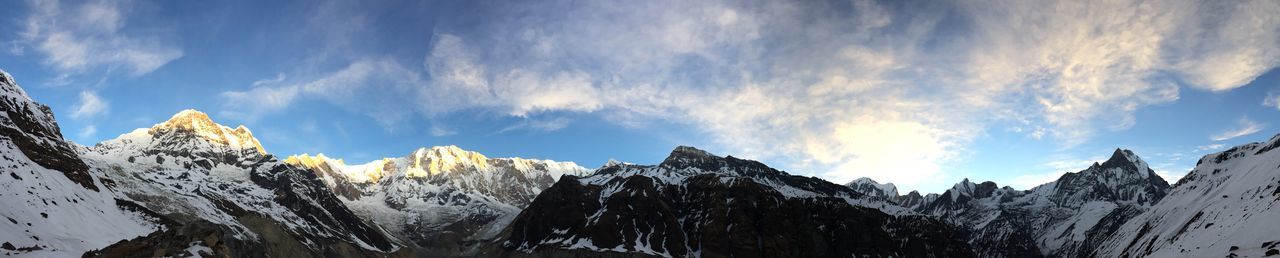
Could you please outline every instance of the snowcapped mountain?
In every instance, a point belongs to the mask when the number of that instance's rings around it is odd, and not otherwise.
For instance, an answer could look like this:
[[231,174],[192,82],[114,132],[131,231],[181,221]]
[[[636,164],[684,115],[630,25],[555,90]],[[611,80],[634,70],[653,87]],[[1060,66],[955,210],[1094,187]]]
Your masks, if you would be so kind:
[[213,122],[206,114],[191,109],[176,114],[169,120],[149,128],[139,129],[93,146],[79,148],[79,154],[108,187],[115,190],[116,198],[133,201],[164,216],[175,228],[132,241],[118,244],[104,250],[100,254],[110,256],[138,249],[163,249],[190,243],[184,239],[202,238],[214,254],[237,256],[253,255],[288,256],[303,254],[330,256],[383,256],[401,249],[380,228],[367,224],[348,209],[314,174],[283,162],[265,151],[249,130],[243,126],[233,129]]
[[979,255],[985,257],[1091,257],[1095,249],[1123,223],[1145,210],[1165,196],[1169,189],[1168,184],[1151,170],[1146,163],[1131,151],[1117,149],[1109,159],[1101,164],[1095,163],[1087,169],[1074,173],[1066,173],[1057,180],[1025,191],[1015,190],[1009,187],[999,187],[993,182],[974,183],[965,179],[933,200],[916,208],[920,212],[938,217],[968,230],[971,243]]
[[916,215],[894,216],[878,209],[894,205],[869,198],[848,188],[815,178],[790,175],[755,161],[718,156],[690,147],[678,147],[660,165],[639,165],[611,162],[588,176],[580,178],[567,176],[540,194],[507,228],[500,250],[492,250],[488,255],[545,257],[557,255],[699,257],[804,257],[851,256],[963,257],[974,255],[956,229],[936,220]]
[[1168,194],[1146,212],[1136,216],[1124,223],[1098,251],[1097,255],[1111,257],[1259,257],[1280,255],[1280,235],[1277,230],[1280,217],[1280,175],[1280,134],[1267,141],[1247,144],[1204,156],[1190,173],[1179,181]]
[[339,194],[343,202],[358,214],[386,228],[396,235],[412,241],[420,249],[419,253],[435,256],[471,254],[485,240],[492,239],[525,207],[544,189],[550,186],[563,175],[583,176],[587,170],[571,162],[561,162],[515,158],[489,158],[479,153],[463,150],[455,146],[419,148],[405,157],[383,159],[360,165],[347,165],[343,160],[328,158],[321,154],[316,156],[302,155],[289,157],[286,162],[310,169],[331,189]]
[[845,184],[845,186],[853,189],[853,190],[868,196],[887,198],[890,198],[899,196],[896,186],[892,183],[881,184],[869,178],[862,177]]
[[0,216],[0,256],[63,257],[79,256],[86,251],[101,248],[120,240],[142,236],[165,227],[147,211],[130,202],[117,199],[90,174],[90,169],[64,139],[50,109],[46,106],[35,102],[20,88],[9,74],[0,70],[0,158]]

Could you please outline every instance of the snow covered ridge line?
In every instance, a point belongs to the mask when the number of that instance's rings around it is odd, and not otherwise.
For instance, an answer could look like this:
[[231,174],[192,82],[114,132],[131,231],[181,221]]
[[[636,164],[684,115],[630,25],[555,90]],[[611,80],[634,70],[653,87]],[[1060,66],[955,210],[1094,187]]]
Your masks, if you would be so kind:
[[263,252],[275,256],[304,253],[316,256],[338,256],[395,253],[402,247],[381,229],[363,220],[348,208],[312,173],[281,161],[267,151],[244,125],[234,129],[213,122],[204,112],[185,110],[150,128],[142,128],[90,147],[81,148],[79,153],[117,193],[117,198],[132,200],[161,214],[173,214],[183,227],[178,232],[165,232],[111,246],[103,254],[132,249],[150,242],[185,245],[191,242],[173,240],[190,238],[192,234],[205,234],[219,241],[206,241],[217,254],[237,256],[255,252]]
[[1098,251],[1099,256],[1154,257],[1259,257],[1280,255],[1280,224],[1275,223],[1280,220],[1280,149],[1280,134],[1264,142],[1248,143],[1202,157],[1195,168],[1175,185],[1166,197],[1147,211],[1122,224],[1117,235],[1107,240]]
[[86,251],[109,245],[119,240],[137,237],[164,228],[149,212],[136,210],[131,203],[114,198],[109,188],[99,187],[102,183],[89,172],[89,168],[63,138],[49,108],[32,100],[6,72],[0,70],[0,158],[0,208],[0,255],[8,256],[53,257],[78,257]]
[[72,181],[90,190],[99,191],[98,187],[94,183],[88,172],[88,167],[71,151],[71,147],[63,138],[52,111],[48,106],[38,103],[31,99],[9,74],[0,69],[0,108],[4,112],[0,114],[0,119],[6,122],[0,126],[0,135],[9,139],[23,155],[40,166],[61,172]]
[[1067,173],[1056,180],[1027,190],[1018,190],[989,181],[979,183],[965,179],[941,194],[930,194],[921,196],[917,191],[895,197],[884,193],[896,190],[869,179],[858,179],[846,185],[854,190],[869,195],[871,199],[888,201],[910,211],[946,221],[967,231],[967,237],[979,257],[1077,257],[1091,255],[1119,226],[1157,202],[1169,191],[1169,184],[1155,174],[1142,159],[1129,150],[1116,149],[1106,161],[1094,164],[1078,172]]
[[515,158],[490,158],[476,152],[464,150],[455,146],[438,146],[417,149],[402,157],[385,158],[364,164],[348,165],[345,161],[320,154],[315,156],[305,154],[290,156],[285,162],[310,170],[350,208],[363,218],[379,225],[417,249],[419,254],[429,256],[471,256],[499,235],[505,226],[543,190],[555,183],[562,175],[583,176],[589,174],[588,170],[571,162]]
[[846,257],[851,256],[898,257],[970,257],[974,254],[955,228],[935,219],[917,215],[887,213],[881,210],[907,210],[881,201],[873,200],[846,187],[811,177],[795,176],[770,168],[759,162],[715,155],[691,147],[681,146],[672,151],[669,157],[659,165],[638,165],[610,162],[587,177],[561,179],[542,193],[512,221],[498,249],[481,255],[524,257],[643,255],[667,257],[725,257],[729,256],[764,257]]

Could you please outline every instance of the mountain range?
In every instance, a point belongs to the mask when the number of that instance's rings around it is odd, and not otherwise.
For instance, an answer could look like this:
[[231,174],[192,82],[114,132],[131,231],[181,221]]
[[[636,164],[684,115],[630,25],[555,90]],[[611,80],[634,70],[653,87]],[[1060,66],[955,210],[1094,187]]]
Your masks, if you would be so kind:
[[267,151],[247,126],[224,127],[202,112],[187,109],[149,128],[141,128],[88,147],[65,140],[50,108],[31,99],[9,74],[0,71],[0,192],[0,254],[8,256],[53,257],[189,256],[226,257],[879,257],[1253,257],[1280,255],[1280,210],[1273,210],[1280,194],[1280,136],[1204,156],[1188,175],[1170,186],[1134,152],[1118,148],[1104,161],[1027,190],[965,179],[941,194],[900,193],[895,185],[862,178],[842,185],[778,170],[756,161],[714,154],[692,147],[678,146],[660,164],[644,165],[612,161],[592,170],[570,162],[516,158],[493,158],[453,146],[419,148],[404,155],[355,165],[322,154],[281,157]]

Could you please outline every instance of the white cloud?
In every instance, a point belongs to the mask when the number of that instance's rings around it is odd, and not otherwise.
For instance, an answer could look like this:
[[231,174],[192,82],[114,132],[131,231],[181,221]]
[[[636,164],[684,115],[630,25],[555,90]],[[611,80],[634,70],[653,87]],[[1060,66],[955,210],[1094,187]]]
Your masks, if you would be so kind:
[[496,133],[500,134],[516,130],[524,130],[528,129],[542,131],[553,131],[565,128],[572,122],[572,120],[564,117],[555,117],[557,118],[545,119],[525,119],[518,123],[511,125],[500,130]]
[[[129,9],[127,2],[107,1],[91,1],[81,4],[64,4],[57,1],[33,1],[30,15],[25,19],[24,28],[19,34],[21,43],[30,46],[45,57],[43,63],[50,66],[63,73],[75,73],[84,72],[91,68],[124,69],[130,76],[138,76],[155,70],[171,61],[183,56],[183,52],[180,48],[169,45],[155,37],[126,33],[126,17]],[[16,50],[24,48],[15,46]]]
[[270,85],[274,85],[278,84],[282,82],[286,79],[286,75],[283,73],[278,73],[277,76],[271,79],[263,79],[255,81],[250,84],[254,87],[257,87]]
[[1226,146],[1223,144],[1208,144],[1210,145],[1205,145],[1197,146],[1195,149],[1196,152],[1210,151],[1215,150],[1221,149]]
[[457,132],[453,130],[443,127],[436,125],[434,125],[430,127],[430,133],[432,136],[439,137],[447,136],[457,134]]
[[1210,136],[1209,139],[1216,141],[1222,141],[1259,132],[1263,129],[1264,125],[1260,124],[1245,117],[1242,117],[1238,122],[1239,128],[1227,130]]
[[80,102],[75,106],[72,109],[71,117],[77,119],[86,118],[106,113],[109,108],[109,103],[99,97],[95,92],[86,90],[79,93]]
[[[440,19],[422,70],[394,66],[395,73],[370,73],[363,77],[402,81],[408,85],[382,101],[412,103],[426,117],[475,108],[500,115],[529,118],[552,112],[598,113],[608,121],[636,127],[652,120],[678,123],[709,135],[717,148],[747,158],[764,159],[796,173],[819,175],[838,183],[862,176],[898,184],[906,190],[939,183],[947,177],[942,168],[962,154],[966,145],[993,125],[1011,122],[1029,137],[1051,139],[1068,147],[1085,142],[1099,130],[1124,130],[1138,122],[1132,114],[1144,107],[1178,100],[1181,80],[1198,90],[1220,91],[1240,87],[1277,65],[1278,2],[1267,0],[1219,3],[1110,1],[1100,3],[1072,1],[1031,2],[1007,0],[959,1],[946,8],[901,10],[899,6],[861,0],[850,3],[768,1],[755,3],[732,1],[516,2],[478,11],[477,15],[494,19]],[[354,79],[328,91],[307,90],[309,83],[249,90],[288,96],[278,105],[266,105],[268,110],[282,108],[302,95],[352,106],[346,95],[380,89]],[[230,92],[227,99],[246,98]],[[1057,174],[1023,180],[1037,181]],[[355,64],[334,74],[348,72]]]
[[356,61],[339,70],[308,81],[275,87],[265,86],[254,87],[248,90],[223,92],[221,95],[225,109],[221,114],[241,119],[256,120],[264,115],[282,111],[302,96],[320,99],[352,111],[366,114],[386,128],[393,129],[414,111],[404,107],[416,105],[404,96],[414,96],[421,94],[419,86],[424,84],[418,72],[408,69],[389,59],[366,59]]
[[1266,97],[1263,101],[1262,105],[1267,106],[1274,107],[1278,110],[1280,110],[1280,95],[1275,94],[1275,92],[1269,92]]
[[91,137],[92,137],[96,134],[97,130],[95,125],[88,125],[81,129],[79,133],[77,134],[81,140],[86,140]]

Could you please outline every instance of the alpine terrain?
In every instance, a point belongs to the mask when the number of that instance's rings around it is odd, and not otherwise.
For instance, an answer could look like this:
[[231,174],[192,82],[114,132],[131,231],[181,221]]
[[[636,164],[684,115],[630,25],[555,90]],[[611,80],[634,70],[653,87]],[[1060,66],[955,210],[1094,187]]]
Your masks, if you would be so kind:
[[561,162],[515,158],[489,158],[479,153],[463,150],[455,146],[420,148],[404,157],[383,159],[360,165],[346,165],[342,159],[330,159],[322,154],[317,156],[301,155],[289,157],[286,162],[310,169],[331,189],[338,194],[340,199],[360,216],[387,229],[396,236],[410,241],[420,254],[432,256],[453,256],[474,254],[480,246],[495,238],[507,224],[543,190],[549,187],[563,175],[580,176],[587,174],[587,170],[571,162]]
[[[8,73],[0,71],[0,169],[0,218],[0,255],[35,257],[77,257],[87,251],[102,248],[118,241],[143,236],[169,227],[160,222],[161,218],[131,201],[116,198],[115,192],[91,172],[91,168],[80,158],[72,144],[65,141],[49,107],[33,101]],[[202,247],[201,243],[187,242],[193,249]]]
[[329,156],[302,154],[281,159],[269,152],[246,126],[222,126],[200,111],[184,109],[165,121],[86,147],[65,140],[50,108],[32,100],[7,73],[0,71],[0,230],[0,255],[33,257],[686,257],[1261,257],[1280,255],[1280,211],[1273,208],[1280,199],[1280,136],[1204,156],[1187,176],[1172,187],[1133,151],[1118,148],[1104,161],[1027,190],[965,179],[940,194],[912,191],[902,195],[894,184],[862,178],[840,185],[817,178],[793,175],[752,160],[717,155],[692,147],[677,147],[658,165],[639,165],[611,160],[593,171],[571,162],[517,158],[493,158],[454,146],[419,148],[404,155],[355,165]]
[[114,256],[112,252],[131,253],[140,248],[165,248],[184,242],[173,239],[202,239],[217,254],[240,256],[264,255],[279,256],[302,254],[333,256],[382,256],[399,251],[402,246],[380,228],[364,221],[350,210],[313,174],[304,169],[285,163],[265,151],[250,131],[243,126],[233,129],[213,122],[206,114],[192,110],[183,110],[164,122],[149,128],[139,129],[93,146],[78,148],[79,154],[101,177],[106,186],[116,190],[117,198],[133,201],[164,216],[174,228],[139,239],[114,245],[102,251],[103,255]]
[[1280,256],[1280,209],[1276,208],[1280,201],[1280,149],[1280,134],[1266,141],[1242,145],[1202,157],[1192,171],[1176,183],[1164,198],[1145,212],[1135,216],[1117,228],[1116,235],[1101,245],[1097,255],[1115,257],[1257,257]]
[[675,149],[660,165],[643,165],[609,162],[589,176],[579,178],[566,176],[538,196],[507,228],[500,248],[487,255],[518,256],[601,256],[720,257],[847,257],[851,256],[896,257],[966,257],[974,255],[958,229],[933,218],[910,214],[904,209],[891,207],[846,187],[815,178],[790,175],[755,161],[717,156],[695,148],[682,146]]

